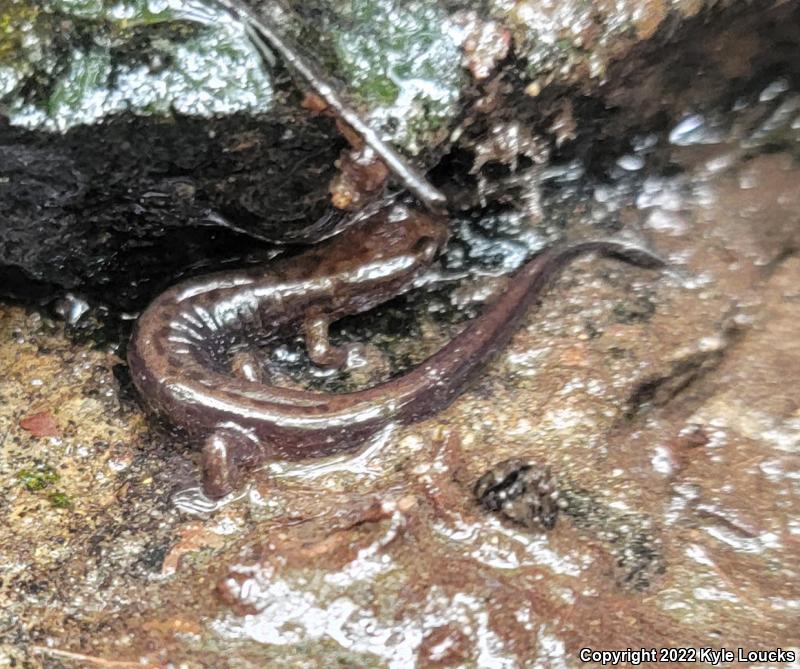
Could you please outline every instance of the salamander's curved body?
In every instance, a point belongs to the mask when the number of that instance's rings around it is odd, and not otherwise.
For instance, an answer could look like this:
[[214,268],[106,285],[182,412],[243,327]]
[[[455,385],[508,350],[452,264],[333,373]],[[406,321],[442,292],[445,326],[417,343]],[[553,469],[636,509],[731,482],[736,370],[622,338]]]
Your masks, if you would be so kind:
[[663,261],[643,249],[612,241],[589,241],[546,250],[521,267],[503,294],[446,346],[406,374],[362,391],[340,394],[281,388],[259,383],[253,374],[230,372],[230,351],[243,343],[291,328],[303,328],[310,357],[318,364],[337,366],[346,360],[347,350],[329,345],[328,324],[346,315],[363,312],[409,289],[447,241],[446,220],[396,206],[295,258],[275,263],[268,268],[216,273],[181,283],[159,296],[142,315],[133,334],[128,357],[134,382],[148,403],[174,423],[205,440],[203,451],[204,487],[207,494],[220,497],[235,488],[243,470],[269,458],[301,458],[324,455],[356,447],[390,421],[415,422],[444,407],[461,392],[475,371],[507,342],[524,314],[553,276],[571,260],[590,251],[611,255],[642,266],[659,267]]

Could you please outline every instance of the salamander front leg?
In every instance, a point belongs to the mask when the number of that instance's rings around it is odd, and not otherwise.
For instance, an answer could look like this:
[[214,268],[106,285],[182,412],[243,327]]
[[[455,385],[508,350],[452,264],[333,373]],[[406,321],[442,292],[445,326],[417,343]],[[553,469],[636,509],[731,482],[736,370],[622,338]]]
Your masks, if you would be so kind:
[[305,341],[308,354],[311,360],[318,366],[337,369],[343,367],[347,362],[349,353],[352,347],[348,346],[333,346],[329,339],[329,328],[330,322],[325,316],[314,316],[307,316],[304,325]]
[[223,425],[218,427],[207,438],[204,444],[201,457],[203,477],[203,489],[206,495],[212,498],[220,498],[235,490],[240,484],[244,473],[263,462],[267,455],[266,449],[254,438],[239,428]]
[[368,382],[376,381],[389,371],[389,361],[380,349],[370,344],[352,343],[336,347],[329,342],[329,321],[323,317],[316,316],[307,318],[304,325],[306,344],[309,357],[316,365],[331,369],[347,368],[351,372],[360,368],[364,377],[361,381]]

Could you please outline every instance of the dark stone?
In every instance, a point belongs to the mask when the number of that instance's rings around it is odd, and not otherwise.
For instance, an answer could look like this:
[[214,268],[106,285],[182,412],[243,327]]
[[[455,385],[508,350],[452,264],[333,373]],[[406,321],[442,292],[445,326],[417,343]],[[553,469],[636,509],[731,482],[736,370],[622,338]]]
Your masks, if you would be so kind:
[[530,528],[552,529],[555,525],[560,507],[558,490],[549,468],[543,468],[522,460],[511,459],[498,464],[483,475],[475,484],[474,493],[481,505],[487,510],[497,512],[509,519]]
[[0,231],[0,295],[38,300],[60,290],[79,289],[89,296],[123,310],[140,309],[153,295],[182,275],[228,266],[268,255],[275,242],[312,241],[334,227],[340,216],[329,207],[327,187],[343,143],[337,139],[330,120],[299,115],[295,117],[260,119],[241,114],[212,120],[193,118],[160,119],[123,116],[98,125],[76,127],[62,135],[0,126],[0,208],[4,219]]

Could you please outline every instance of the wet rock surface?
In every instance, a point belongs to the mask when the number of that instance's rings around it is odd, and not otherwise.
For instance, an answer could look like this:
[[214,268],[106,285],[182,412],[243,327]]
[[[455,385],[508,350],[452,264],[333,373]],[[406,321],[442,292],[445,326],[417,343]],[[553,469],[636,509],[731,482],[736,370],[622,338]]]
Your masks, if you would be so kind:
[[[606,259],[583,258],[559,279],[501,355],[473,387],[439,416],[409,428],[392,428],[360,453],[312,462],[274,463],[255,474],[248,487],[216,506],[198,494],[194,445],[145,417],[113,351],[74,343],[75,329],[32,308],[4,305],[0,325],[2,346],[0,495],[8,520],[0,530],[3,654],[32,666],[258,667],[263,666],[579,666],[578,649],[676,646],[789,647],[799,644],[797,570],[798,366],[798,215],[796,119],[791,88],[777,82],[746,106],[674,123],[671,143],[637,156],[661,165],[582,185],[559,205],[574,207],[571,229],[577,236],[611,218],[622,222],[624,233],[642,235],[671,262],[661,275]],[[417,323],[413,348],[405,337],[377,337],[397,370],[437,345],[486,294],[492,268],[514,266],[529,229],[507,225],[490,240],[465,222],[443,266],[471,268],[472,276],[436,292],[423,292],[344,326],[338,336],[373,335],[399,314]],[[557,524],[548,531],[495,516],[475,501],[472,488],[493,464],[512,459],[550,468],[563,504]]]
[[[0,528],[0,665],[39,667],[458,667],[579,666],[578,649],[698,646],[764,648],[800,646],[798,567],[800,430],[800,355],[796,334],[800,305],[799,92],[792,73],[778,69],[772,78],[705,109],[675,99],[664,107],[681,111],[645,129],[634,124],[598,162],[590,153],[555,153],[508,118],[497,134],[474,132],[486,160],[475,173],[471,148],[448,158],[455,185],[481,188],[453,223],[454,236],[430,286],[337,326],[335,341],[366,341],[382,350],[384,369],[347,376],[314,372],[296,340],[270,350],[273,365],[292,382],[337,392],[407,369],[450,338],[530,253],[552,239],[618,234],[646,242],[670,261],[662,273],[587,257],[566,270],[485,374],[447,410],[417,426],[392,427],[358,453],[309,462],[269,464],[236,494],[215,504],[198,493],[197,445],[143,413],[122,357],[127,327],[73,295],[49,310],[14,303],[0,306],[0,501],[6,521]],[[474,498],[475,485],[498,463],[536,463],[521,492],[535,494],[506,518],[486,510]],[[44,201],[58,211],[64,191],[107,187],[76,175],[66,143],[51,151],[41,138],[24,136],[22,144],[60,157],[32,183],[29,204]],[[207,188],[181,200],[187,170],[169,150],[163,173],[142,164],[132,148],[131,165],[191,214],[237,197],[238,189],[206,206]],[[780,55],[789,38],[767,54],[754,31],[753,57],[726,61],[728,76],[759,79],[757,65]],[[207,186],[232,166],[210,167],[232,153],[255,151],[251,134],[229,143],[204,164]],[[795,14],[793,2],[761,14],[733,14],[738,29]],[[474,51],[470,77],[483,72],[479,45],[492,26],[467,31]],[[550,507],[556,489],[559,521],[547,531],[528,521]],[[192,234],[197,249],[177,249],[194,261],[210,262],[205,237]],[[668,12],[656,8],[642,36],[666,29]],[[118,188],[115,202],[149,220]],[[120,228],[119,244],[149,244]],[[218,234],[242,234],[222,227],[206,241],[226,248]],[[569,112],[558,117],[565,137],[572,133]],[[491,473],[492,481],[507,481],[507,466]],[[137,185],[131,201],[151,192]]]

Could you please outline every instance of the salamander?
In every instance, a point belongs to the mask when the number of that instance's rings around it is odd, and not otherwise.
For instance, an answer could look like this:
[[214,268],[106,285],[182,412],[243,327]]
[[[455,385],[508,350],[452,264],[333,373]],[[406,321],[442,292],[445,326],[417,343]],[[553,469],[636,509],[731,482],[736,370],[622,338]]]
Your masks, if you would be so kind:
[[478,370],[505,345],[528,310],[554,275],[576,257],[593,252],[618,258],[645,267],[660,267],[664,261],[642,248],[611,240],[592,240],[548,248],[528,261],[514,274],[504,292],[440,350],[404,374],[363,390],[338,394],[268,385],[250,366],[232,364],[236,350],[270,336],[302,329],[310,359],[319,366],[338,367],[346,361],[350,349],[331,345],[328,339],[328,325],[344,316],[364,312],[410,289],[446,244],[448,233],[447,219],[395,204],[298,256],[257,268],[214,273],[179,283],[157,297],[138,319],[127,353],[132,379],[148,405],[202,442],[203,490],[211,497],[222,497],[237,488],[245,471],[271,458],[295,459],[326,455],[357,447],[392,420],[405,423],[421,420],[448,405],[468,384]]

